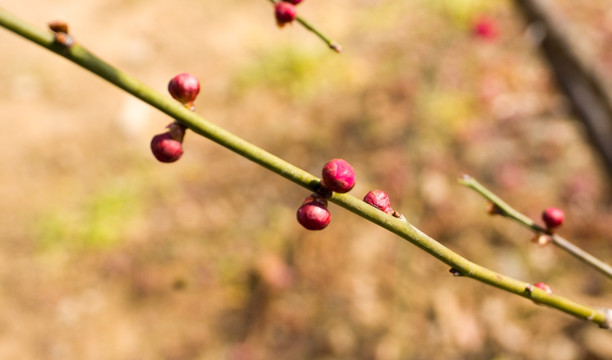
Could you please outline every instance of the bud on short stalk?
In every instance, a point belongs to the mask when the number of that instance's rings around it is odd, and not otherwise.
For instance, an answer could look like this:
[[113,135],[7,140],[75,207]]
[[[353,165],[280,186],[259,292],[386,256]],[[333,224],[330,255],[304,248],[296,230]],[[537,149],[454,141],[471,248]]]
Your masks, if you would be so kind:
[[173,138],[170,133],[167,132],[154,136],[151,142],[151,149],[156,159],[161,162],[168,163],[174,162],[178,160],[183,154],[183,150],[181,142]]
[[297,220],[303,227],[309,230],[322,230],[330,223],[331,215],[327,208],[327,200],[312,194],[311,196],[307,197],[297,211]]
[[351,190],[354,186],[356,181],[354,169],[352,167],[349,163],[342,159],[333,159],[325,164],[322,171],[323,186],[329,190],[339,193],[345,193]]
[[274,8],[276,21],[278,26],[282,27],[286,24],[292,22],[297,16],[297,12],[293,3],[283,1],[275,2]]
[[548,230],[551,230],[561,226],[564,220],[564,212],[557,208],[553,207],[549,207],[542,212],[542,218]]
[[192,108],[194,101],[199,93],[200,89],[200,85],[198,79],[194,75],[187,73],[182,73],[172,78],[168,84],[168,90],[171,96],[178,101]]

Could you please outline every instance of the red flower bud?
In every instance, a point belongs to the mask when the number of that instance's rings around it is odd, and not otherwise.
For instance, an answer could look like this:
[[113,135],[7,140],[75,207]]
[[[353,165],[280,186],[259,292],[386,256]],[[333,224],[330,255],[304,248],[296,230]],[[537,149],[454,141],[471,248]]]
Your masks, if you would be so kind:
[[156,159],[161,162],[168,163],[177,161],[181,157],[183,153],[182,145],[180,141],[173,139],[169,132],[159,134],[154,136],[151,142],[151,149]]
[[476,37],[487,40],[493,40],[497,37],[499,32],[497,24],[493,19],[486,17],[482,17],[477,19],[473,27],[473,32]]
[[275,16],[278,27],[282,27],[286,24],[292,22],[296,18],[297,14],[295,7],[292,3],[281,1],[275,3],[274,8],[275,6]]
[[345,193],[351,190],[355,184],[355,172],[351,165],[343,159],[333,159],[325,164],[322,171],[323,185],[329,190],[341,193]]
[[547,229],[553,229],[563,224],[564,218],[564,212],[557,208],[553,207],[549,207],[543,211],[542,216],[543,221],[546,225]]
[[192,104],[196,98],[199,93],[200,89],[200,85],[198,79],[194,75],[187,73],[182,73],[172,78],[168,84],[168,90],[171,96],[178,101],[184,104]]
[[552,290],[550,286],[545,283],[541,282],[537,282],[539,283],[534,284],[534,286],[540,289],[545,291],[546,293],[550,295],[552,294]]
[[[297,212],[297,219],[300,224],[305,228],[309,230],[321,230],[325,228],[329,223],[331,218],[331,214],[327,209],[325,205],[318,201],[312,201],[310,202],[306,202],[300,206]],[[306,201],[309,199],[307,197]]]
[[389,196],[382,190],[373,190],[368,192],[364,198],[363,201],[370,205],[375,207],[384,212],[389,214],[393,214],[393,209],[391,209]]

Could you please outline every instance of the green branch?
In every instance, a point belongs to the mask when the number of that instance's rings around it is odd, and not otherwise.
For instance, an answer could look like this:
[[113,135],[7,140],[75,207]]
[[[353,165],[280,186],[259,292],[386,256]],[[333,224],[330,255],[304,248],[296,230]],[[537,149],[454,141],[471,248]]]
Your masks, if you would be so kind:
[[[320,186],[319,178],[269,153],[213,124],[189,110],[176,101],[155,91],[129,75],[113,67],[91,53],[77,42],[69,47],[57,43],[54,35],[26,24],[0,8],[0,26],[1,26],[58,54],[92,72],[160,110],[197,133],[247,158],[311,191],[316,192]],[[384,213],[351,195],[333,193],[329,200],[338,205],[394,233],[430,254],[453,269],[453,274],[471,278],[559,310],[579,318],[593,322],[604,328],[612,328],[612,318],[611,311],[590,307],[557,295],[550,295],[528,283],[507,277],[478,265],[457,254],[423,233],[406,221]]]
[[581,261],[591,266],[612,280],[612,267],[563,238],[538,225],[531,219],[513,208],[482,185],[476,180],[469,176],[465,175],[458,181],[463,185],[475,191],[491,202],[495,208],[493,213],[512,219],[526,227],[532,230],[537,234],[546,234],[554,245],[569,253]]

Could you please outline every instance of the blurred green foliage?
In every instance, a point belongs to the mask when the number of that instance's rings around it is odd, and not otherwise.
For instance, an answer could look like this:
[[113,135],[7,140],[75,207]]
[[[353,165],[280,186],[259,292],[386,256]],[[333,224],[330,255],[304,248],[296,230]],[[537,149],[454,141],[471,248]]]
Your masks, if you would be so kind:
[[62,251],[73,250],[107,249],[113,246],[120,239],[122,234],[129,226],[131,220],[141,216],[143,200],[138,188],[121,182],[117,182],[97,191],[82,199],[80,203],[73,206],[67,206],[60,203],[47,210],[35,223],[37,237],[36,241],[42,251],[58,250]]

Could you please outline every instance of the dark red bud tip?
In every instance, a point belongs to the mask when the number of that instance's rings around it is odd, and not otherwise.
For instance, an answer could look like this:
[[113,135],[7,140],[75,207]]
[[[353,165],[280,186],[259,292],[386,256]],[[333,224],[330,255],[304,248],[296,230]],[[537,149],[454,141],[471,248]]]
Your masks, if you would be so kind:
[[329,223],[331,218],[331,214],[324,205],[317,201],[314,201],[302,204],[297,211],[297,219],[300,224],[305,228],[309,230],[321,230],[325,228]]
[[188,104],[193,103],[199,93],[200,89],[200,85],[198,79],[194,75],[187,73],[182,73],[172,78],[168,84],[168,90],[171,96],[178,101],[184,104]]
[[542,212],[542,218],[548,230],[549,229],[553,229],[563,224],[564,218],[564,212],[557,208],[553,207],[549,207]]
[[550,295],[552,294],[552,290],[550,286],[545,283],[541,282],[537,282],[539,283],[534,284],[534,286],[540,289],[545,291],[546,293]]
[[322,171],[323,185],[330,190],[339,193],[345,193],[351,190],[355,184],[355,172],[351,165],[343,159],[333,159],[325,164]]
[[275,15],[276,21],[278,26],[281,27],[288,23],[292,22],[297,16],[297,12],[294,4],[287,2],[283,1],[275,2],[274,9],[275,7]]
[[170,133],[157,134],[159,135],[154,136],[151,142],[151,149],[156,159],[161,162],[168,163],[175,162],[182,156],[183,152],[182,145],[180,141],[173,139]]
[[365,195],[363,201],[376,208],[384,212],[392,215],[394,211],[391,209],[389,196],[382,190],[372,190]]
[[294,5],[297,5],[303,1],[301,0],[282,0],[289,3],[290,3]]

